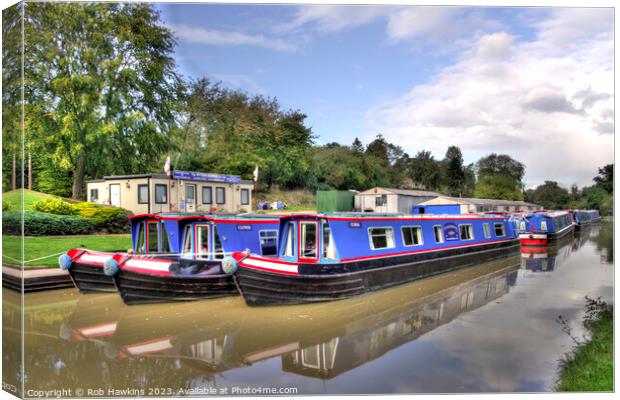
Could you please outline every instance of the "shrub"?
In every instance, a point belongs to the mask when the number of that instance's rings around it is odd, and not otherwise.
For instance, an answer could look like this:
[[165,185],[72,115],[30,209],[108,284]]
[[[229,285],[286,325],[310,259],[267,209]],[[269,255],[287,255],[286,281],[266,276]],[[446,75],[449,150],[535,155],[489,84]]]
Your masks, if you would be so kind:
[[109,206],[88,202],[82,202],[73,206],[79,216],[93,223],[99,230],[105,230],[110,233],[124,233],[129,231],[128,211],[122,208]]
[[71,204],[57,197],[49,197],[44,199],[36,201],[32,203],[32,207],[33,211],[35,211],[59,215],[75,215],[78,213]]
[[[94,224],[77,216],[65,215],[58,215],[33,211],[23,211],[24,225],[24,234],[30,236],[57,235],[67,235],[88,234],[93,232],[97,229]],[[3,234],[21,235],[21,224],[22,212],[18,211],[6,211],[2,213],[3,227]]]
[[2,200],[2,211],[9,211],[11,207],[11,204],[8,202],[4,200]]

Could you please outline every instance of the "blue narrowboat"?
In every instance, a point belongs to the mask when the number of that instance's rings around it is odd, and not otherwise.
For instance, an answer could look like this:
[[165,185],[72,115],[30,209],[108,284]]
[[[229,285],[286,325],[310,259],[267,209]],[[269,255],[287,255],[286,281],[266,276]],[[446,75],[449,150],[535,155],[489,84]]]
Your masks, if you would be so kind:
[[551,244],[564,237],[570,234],[574,231],[574,225],[569,211],[543,211],[541,212],[536,212],[523,215],[519,220],[519,237],[523,246],[544,246]]
[[[202,296],[205,291],[215,295],[218,289],[223,294],[235,294],[236,290],[231,278],[224,274],[218,277],[221,261],[229,253],[246,249],[268,256],[277,254],[278,217],[250,215],[228,216],[201,214],[142,214],[130,218],[133,248],[128,251],[102,252],[83,249],[71,249],[59,261],[61,268],[68,270],[76,287],[82,292],[105,291],[119,291],[125,302],[134,303],[161,301],[168,299],[187,300]],[[210,282],[217,283],[215,292],[199,285]],[[212,277],[207,281],[206,276]]]
[[588,225],[592,223],[598,222],[602,219],[598,210],[571,210],[570,212],[576,229],[580,229],[583,226]]
[[247,304],[253,306],[277,304],[293,304],[319,302],[346,298],[498,258],[519,252],[519,241],[514,229],[505,216],[477,214],[461,215],[419,215],[334,213],[330,214],[284,216],[280,219],[278,257],[268,258],[255,254],[233,253],[236,266],[235,280]]

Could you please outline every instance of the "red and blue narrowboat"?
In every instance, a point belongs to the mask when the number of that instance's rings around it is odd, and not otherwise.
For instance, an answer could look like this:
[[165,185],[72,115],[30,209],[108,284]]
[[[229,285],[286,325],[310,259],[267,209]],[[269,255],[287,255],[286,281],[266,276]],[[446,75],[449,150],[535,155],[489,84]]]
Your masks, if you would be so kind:
[[[278,218],[273,216],[244,215],[239,216],[191,215],[181,215],[161,217],[157,215],[148,215],[146,219],[139,221],[133,230],[134,240],[139,254],[118,254],[107,260],[108,265],[104,265],[104,272],[113,278],[114,283],[125,303],[130,304],[193,300],[239,294],[231,276],[226,271],[227,263],[234,262],[230,255],[233,251],[248,249],[267,257],[277,255]],[[148,254],[150,248],[166,249],[171,247],[165,242],[180,233],[181,237],[173,240],[179,240],[180,250],[177,254]],[[167,221],[175,221],[176,230],[165,230]]]
[[523,215],[519,221],[519,238],[523,246],[546,246],[554,243],[565,236],[573,233],[575,228],[569,211],[542,211]]
[[[59,257],[59,264],[61,269],[67,269],[75,286],[83,293],[96,292],[115,292],[116,288],[112,278],[104,273],[104,265],[105,261],[116,254],[126,254],[126,252],[163,254],[168,253],[174,254],[179,253],[181,244],[178,224],[179,220],[175,214],[161,214],[157,215],[145,214],[130,217],[130,226],[132,234],[132,249],[128,249],[104,251],[97,251],[77,248],[69,250],[66,254]],[[139,228],[148,228],[142,235],[138,235]],[[159,234],[168,239],[160,242]]]
[[570,212],[576,229],[580,229],[584,226],[589,225],[596,222],[600,222],[601,218],[600,214],[598,210],[571,210]]
[[235,281],[247,304],[253,306],[321,302],[346,298],[510,255],[519,252],[519,241],[514,229],[505,216],[477,214],[461,215],[429,215],[366,214],[337,213],[316,215],[291,215],[280,218],[278,258],[269,258],[258,255],[236,252],[233,256],[236,262]]

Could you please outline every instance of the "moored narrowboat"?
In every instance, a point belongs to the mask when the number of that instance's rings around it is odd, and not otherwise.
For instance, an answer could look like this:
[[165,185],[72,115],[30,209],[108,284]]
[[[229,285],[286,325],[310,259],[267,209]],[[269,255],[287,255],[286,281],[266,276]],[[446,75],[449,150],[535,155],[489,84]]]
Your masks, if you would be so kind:
[[[135,241],[141,254],[118,254],[113,257],[104,273],[112,277],[124,303],[129,304],[193,300],[239,294],[230,274],[226,273],[226,262],[232,260],[229,255],[233,252],[248,249],[265,257],[275,256],[277,252],[278,218],[273,216],[243,215],[239,216],[191,215],[180,214],[163,216],[149,214],[149,219],[140,222],[134,229]],[[161,244],[171,239],[174,234],[182,237],[171,240],[179,240],[179,252],[175,254],[149,254],[150,245],[159,249],[169,247]],[[152,219],[175,220],[177,229],[173,231],[164,231],[165,223],[152,222]]]
[[[160,254],[169,253],[174,254],[179,253],[181,244],[181,237],[179,233],[179,220],[175,214],[144,214],[129,217],[132,240],[132,247],[128,252],[139,253],[153,253]],[[61,255],[59,259],[60,268],[67,269],[75,286],[83,293],[96,292],[115,292],[116,288],[112,277],[105,274],[104,269],[105,261],[116,254],[121,255],[126,254],[128,250],[97,251],[85,249],[71,249],[65,255]],[[160,241],[159,234],[168,239]],[[140,234],[138,229],[146,229]]]
[[570,212],[576,229],[580,229],[584,226],[601,221],[601,217],[598,210],[571,210]]
[[522,216],[519,221],[519,238],[523,246],[545,246],[553,243],[567,235],[571,234],[574,230],[574,225],[569,211],[543,211],[526,214]]
[[461,215],[429,215],[409,216],[394,214],[337,214],[283,216],[280,220],[278,258],[267,258],[259,255],[235,252],[232,257],[238,262],[235,281],[247,304],[251,306],[321,302],[346,298],[510,255],[519,252],[519,241],[514,229],[505,216],[477,214]]

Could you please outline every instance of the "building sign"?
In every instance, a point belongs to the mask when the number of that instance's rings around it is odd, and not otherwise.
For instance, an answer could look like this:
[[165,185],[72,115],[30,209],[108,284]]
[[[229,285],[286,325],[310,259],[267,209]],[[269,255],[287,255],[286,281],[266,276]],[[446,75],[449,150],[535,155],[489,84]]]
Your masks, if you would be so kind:
[[457,225],[453,224],[449,223],[451,224],[445,224],[443,228],[444,232],[445,240],[458,240],[459,238],[459,233]]
[[250,231],[252,230],[252,226],[250,225],[236,225],[237,231]]
[[189,180],[196,181],[207,181],[211,182],[232,183],[239,183],[241,180],[239,176],[207,173],[190,171],[173,171],[172,176],[173,179]]

